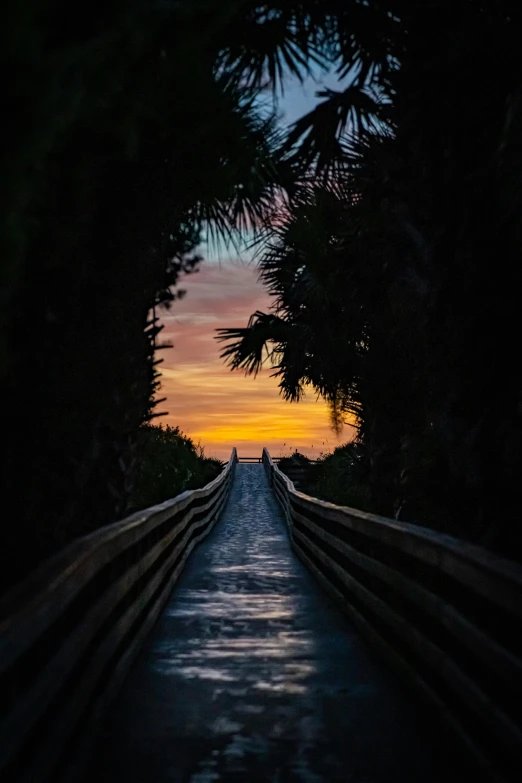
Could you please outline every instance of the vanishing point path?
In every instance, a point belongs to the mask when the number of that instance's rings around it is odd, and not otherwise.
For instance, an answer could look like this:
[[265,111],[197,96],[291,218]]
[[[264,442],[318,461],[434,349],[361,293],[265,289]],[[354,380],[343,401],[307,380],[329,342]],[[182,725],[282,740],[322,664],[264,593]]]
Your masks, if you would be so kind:
[[169,783],[267,782],[272,783],[393,783],[446,783],[452,777],[442,740],[431,736],[414,703],[380,664],[290,549],[285,523],[261,465],[239,464],[226,508],[210,536],[194,551],[161,617],[108,716],[88,779],[94,781]]

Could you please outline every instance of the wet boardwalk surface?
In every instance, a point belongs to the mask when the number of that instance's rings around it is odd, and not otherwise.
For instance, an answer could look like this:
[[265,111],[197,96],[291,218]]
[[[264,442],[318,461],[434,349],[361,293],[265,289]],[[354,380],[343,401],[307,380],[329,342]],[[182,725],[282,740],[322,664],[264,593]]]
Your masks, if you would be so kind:
[[225,512],[209,537],[195,550],[160,619],[107,719],[89,778],[93,781],[172,783],[265,782],[274,783],[389,783],[434,783],[451,779],[436,740],[432,740],[411,699],[372,656],[363,642],[290,550],[285,525],[260,465],[240,464]]

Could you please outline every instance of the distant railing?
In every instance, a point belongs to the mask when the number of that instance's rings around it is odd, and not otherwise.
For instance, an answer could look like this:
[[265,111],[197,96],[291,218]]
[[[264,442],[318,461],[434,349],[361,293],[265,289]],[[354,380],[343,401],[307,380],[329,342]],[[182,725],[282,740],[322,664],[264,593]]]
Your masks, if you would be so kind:
[[[258,463],[258,464],[263,462],[263,455],[259,456],[238,456],[238,462],[241,463]],[[290,459],[286,457],[271,457],[273,463],[278,463],[284,459]],[[304,468],[310,464],[314,464],[319,460],[311,459],[307,459]],[[302,470],[302,467],[298,464],[297,468]]]
[[92,731],[123,679],[142,642],[154,623],[194,546],[211,530],[227,499],[237,457],[235,448],[222,474],[204,488],[185,492],[173,499],[135,514],[122,521],[103,528],[76,541],[41,567],[24,583],[2,601],[0,668],[2,707],[0,714],[0,777],[2,781],[41,783],[80,779],[78,764]]
[[265,448],[263,455],[264,465],[277,498],[283,508],[294,550],[362,632],[437,711],[448,728],[464,743],[487,778],[496,781],[522,779],[522,567],[481,548],[431,530],[320,501],[297,491],[291,481],[279,470]]

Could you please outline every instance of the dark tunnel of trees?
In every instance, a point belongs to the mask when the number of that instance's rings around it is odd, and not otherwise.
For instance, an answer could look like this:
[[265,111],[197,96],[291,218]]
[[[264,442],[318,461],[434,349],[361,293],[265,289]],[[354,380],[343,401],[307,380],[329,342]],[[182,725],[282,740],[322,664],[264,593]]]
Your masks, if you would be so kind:
[[[225,357],[232,365],[255,373],[265,360],[277,370],[284,397],[297,401],[308,383],[330,403],[334,423],[355,416],[358,478],[370,509],[453,533],[518,559],[522,556],[520,524],[522,392],[519,379],[522,224],[522,7],[514,2],[455,0],[306,0],[302,2],[110,0],[80,7],[54,0],[9,1],[0,11],[6,92],[2,164],[0,366],[4,405],[2,496],[4,515],[1,574],[4,587],[16,582],[45,557],[75,537],[121,517],[130,510],[138,471],[139,432],[155,417],[158,380],[159,309],[176,299],[179,275],[197,268],[201,232],[211,230],[227,237],[255,234],[263,280],[275,300],[270,313],[254,313],[246,329],[223,331]],[[324,92],[316,109],[285,132],[279,128],[267,97],[289,76],[296,78],[320,67],[338,72],[340,90]]]

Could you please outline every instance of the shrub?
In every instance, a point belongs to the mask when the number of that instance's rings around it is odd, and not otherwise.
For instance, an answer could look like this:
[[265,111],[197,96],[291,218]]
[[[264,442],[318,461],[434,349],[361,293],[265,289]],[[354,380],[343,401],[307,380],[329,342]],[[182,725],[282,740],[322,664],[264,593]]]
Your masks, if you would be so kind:
[[330,454],[322,456],[315,464],[311,464],[304,489],[306,493],[323,500],[339,505],[354,507],[364,511],[372,511],[368,481],[369,472],[364,447],[359,443],[354,441],[343,445],[337,448]]
[[203,487],[219,475],[225,465],[219,460],[205,457],[203,449],[182,433],[178,427],[145,425],[140,429],[137,453],[136,479],[129,507],[129,513],[160,503],[177,495],[186,490]]

